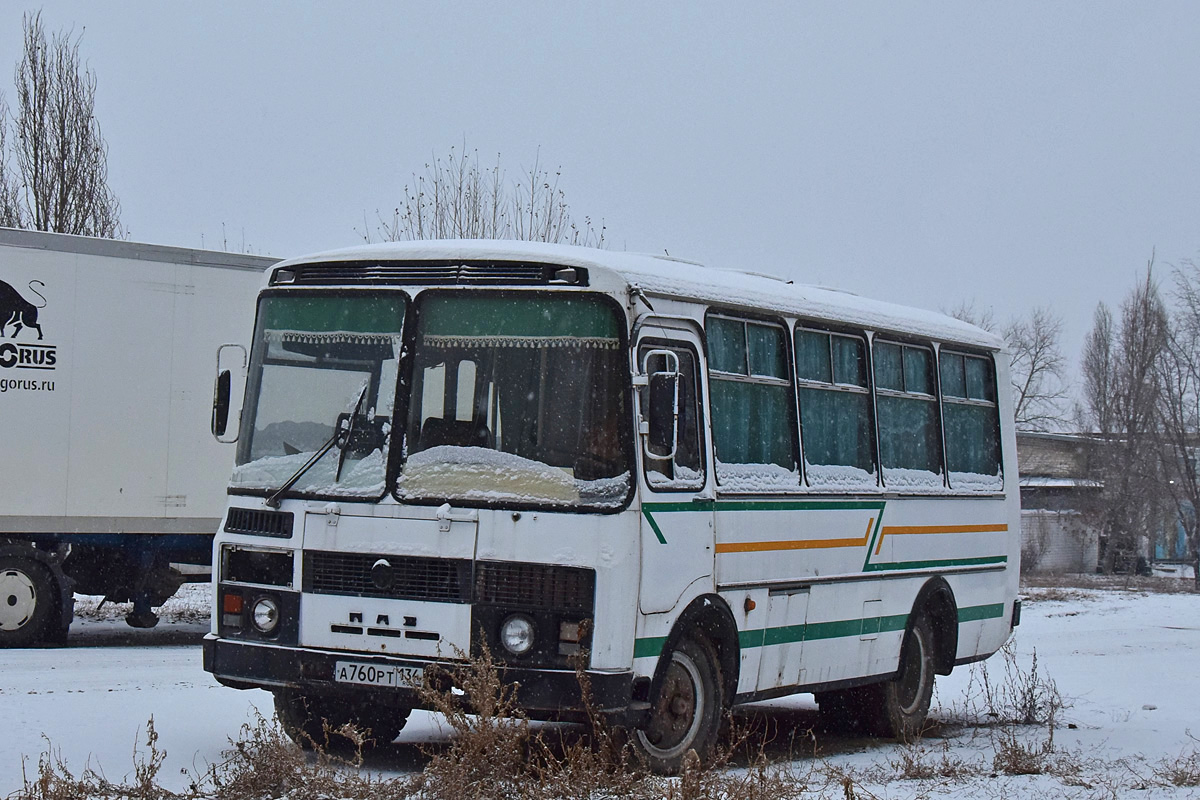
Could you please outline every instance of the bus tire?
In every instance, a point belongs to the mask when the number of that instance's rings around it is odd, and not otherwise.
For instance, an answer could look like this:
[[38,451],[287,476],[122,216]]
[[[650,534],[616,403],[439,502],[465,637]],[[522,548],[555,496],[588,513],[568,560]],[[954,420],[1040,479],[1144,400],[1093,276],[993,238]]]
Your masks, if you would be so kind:
[[931,702],[935,671],[935,643],[930,620],[924,613],[916,615],[906,633],[902,646],[898,673],[895,678],[881,685],[880,734],[907,741],[919,737],[924,729]]
[[24,647],[42,642],[57,604],[52,577],[47,569],[35,560],[16,557],[0,557],[0,647]]
[[674,774],[679,772],[691,750],[704,762],[714,751],[721,725],[723,708],[722,679],[717,653],[706,638],[685,635],[673,648],[652,701],[650,717],[644,725],[631,733],[631,742],[635,750],[651,770],[659,774]]
[[306,694],[293,690],[274,691],[274,703],[277,720],[286,734],[302,748],[338,752],[353,748],[353,741],[338,732],[344,724],[351,724],[363,729],[366,734],[362,744],[363,752],[392,743],[404,727],[412,708],[372,704],[366,701],[354,701],[347,698],[325,698]]

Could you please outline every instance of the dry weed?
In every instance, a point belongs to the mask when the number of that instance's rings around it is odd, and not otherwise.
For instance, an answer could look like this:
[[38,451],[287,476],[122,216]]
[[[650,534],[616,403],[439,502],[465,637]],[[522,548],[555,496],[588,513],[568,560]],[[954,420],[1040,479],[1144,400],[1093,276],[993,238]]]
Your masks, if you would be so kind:
[[952,754],[949,741],[943,741],[940,748],[940,753],[934,753],[924,739],[900,746],[897,758],[890,760],[889,764],[895,776],[907,780],[948,779],[962,781],[979,774],[983,771],[981,765],[973,765]]
[[1036,775],[1051,772],[1053,767],[1052,758],[1055,752],[1054,741],[1054,728],[1050,726],[1046,740],[1027,743],[1021,739],[1014,728],[1002,729],[995,743],[995,754],[993,758],[993,767],[996,772],[1012,775]]
[[1163,783],[1178,787],[1200,787],[1200,752],[1194,748],[1171,759],[1163,759],[1156,764],[1153,769],[1154,776]]

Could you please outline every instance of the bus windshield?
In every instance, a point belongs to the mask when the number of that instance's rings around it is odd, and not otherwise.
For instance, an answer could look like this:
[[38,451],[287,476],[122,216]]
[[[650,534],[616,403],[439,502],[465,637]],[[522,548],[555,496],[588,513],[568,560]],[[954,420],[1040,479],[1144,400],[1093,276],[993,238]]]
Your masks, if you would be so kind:
[[387,296],[266,296],[261,302],[250,365],[246,410],[243,416],[232,489],[278,491],[283,488],[310,495],[382,496],[385,491],[386,453],[390,435],[406,298],[395,294]]
[[397,484],[400,499],[420,502],[459,501],[605,510],[623,507],[631,491],[631,438],[626,393],[626,363],[616,308],[599,297],[577,294],[428,292],[419,298],[407,427],[407,460]]

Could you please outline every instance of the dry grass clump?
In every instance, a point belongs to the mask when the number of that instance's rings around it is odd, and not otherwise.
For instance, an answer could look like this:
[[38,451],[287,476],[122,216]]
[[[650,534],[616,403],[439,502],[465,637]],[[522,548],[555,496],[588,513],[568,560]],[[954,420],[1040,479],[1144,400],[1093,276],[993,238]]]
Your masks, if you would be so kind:
[[1086,597],[1085,592],[1099,590],[1124,591],[1145,594],[1181,594],[1197,592],[1197,585],[1193,579],[1161,576],[1144,576],[1131,574],[1113,575],[1104,575],[1085,573],[1045,574],[1026,573],[1021,575],[1021,589],[1037,599],[1058,599],[1053,597],[1044,597],[1043,590],[1051,594],[1061,593],[1064,599],[1074,599]]
[[1193,746],[1191,750],[1183,752],[1177,757],[1169,759],[1163,759],[1156,764],[1153,770],[1155,777],[1161,781],[1172,786],[1181,787],[1200,787],[1200,751]]
[[949,741],[943,741],[940,748],[931,748],[925,740],[902,744],[896,757],[888,762],[896,777],[907,780],[919,780],[948,779],[958,781],[964,781],[985,771],[981,764],[972,764],[952,754]]
[[1012,775],[1036,775],[1054,771],[1053,757],[1055,753],[1053,726],[1048,728],[1048,737],[1040,741],[1025,742],[1013,728],[1002,729],[995,742],[995,754],[993,758],[993,767],[996,772]]
[[1018,657],[1012,638],[998,651],[1002,667],[999,672],[989,667],[988,661],[971,664],[965,705],[952,709],[948,722],[967,727],[1007,725],[1056,725],[1061,714],[1070,705],[1062,696],[1053,680],[1040,672],[1036,650],[1032,654],[1029,664],[1025,666]]

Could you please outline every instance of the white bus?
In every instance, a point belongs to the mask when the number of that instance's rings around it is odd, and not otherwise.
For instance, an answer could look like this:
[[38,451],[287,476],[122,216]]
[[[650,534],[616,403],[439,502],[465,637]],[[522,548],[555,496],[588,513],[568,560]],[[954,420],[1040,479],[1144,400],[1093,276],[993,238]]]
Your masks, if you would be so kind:
[[[320,735],[320,720],[361,722],[382,742],[395,738],[418,699],[413,687],[428,667],[488,648],[531,718],[569,718],[582,708],[575,664],[584,657],[593,706],[633,732],[632,740],[658,771],[675,771],[689,749],[709,753],[730,705],[802,692],[815,693],[823,713],[885,736],[912,736],[925,721],[935,675],[995,653],[1018,621],[1019,506],[1008,363],[999,338],[952,318],[749,273],[711,269],[672,258],[530,243],[447,241],[367,246],[286,261],[270,269],[260,295],[227,515],[215,543],[213,629],[205,641],[204,666],[224,685],[273,691],[280,719],[297,738]],[[222,433],[231,410],[219,378],[213,428]]]

